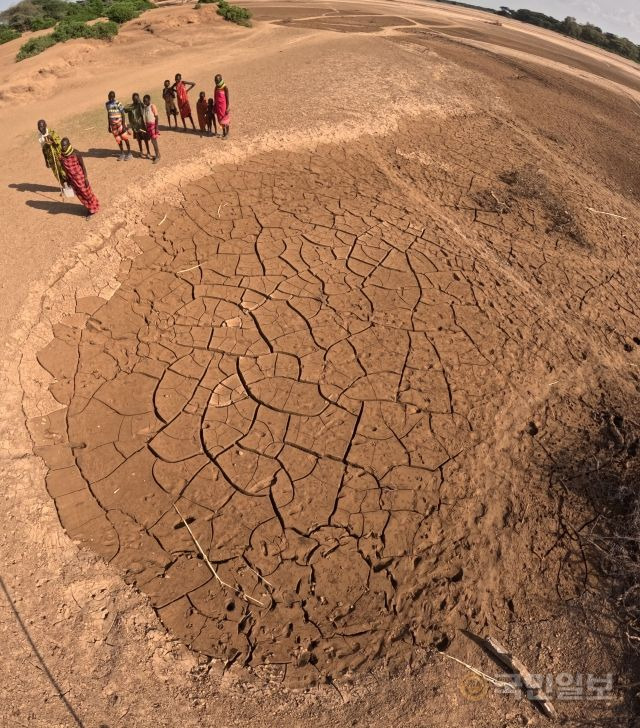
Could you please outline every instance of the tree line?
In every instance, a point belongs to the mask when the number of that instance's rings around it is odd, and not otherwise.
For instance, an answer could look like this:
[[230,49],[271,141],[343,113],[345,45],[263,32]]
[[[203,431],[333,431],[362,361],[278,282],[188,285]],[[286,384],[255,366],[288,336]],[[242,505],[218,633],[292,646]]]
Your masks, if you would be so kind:
[[567,17],[561,21],[553,17],[540,12],[523,9],[514,10],[502,5],[499,10],[476,5],[458,0],[435,0],[439,2],[469,8],[517,20],[542,27],[600,47],[634,61],[640,63],[640,46],[625,37],[620,37],[612,33],[602,31],[602,29],[590,23],[580,24],[572,17]]
[[542,13],[525,9],[513,10],[503,5],[496,14],[552,30],[559,33],[600,47],[634,61],[640,62],[640,46],[628,39],[608,32],[603,32],[601,28],[590,23],[580,24],[572,17],[567,17],[562,21]]

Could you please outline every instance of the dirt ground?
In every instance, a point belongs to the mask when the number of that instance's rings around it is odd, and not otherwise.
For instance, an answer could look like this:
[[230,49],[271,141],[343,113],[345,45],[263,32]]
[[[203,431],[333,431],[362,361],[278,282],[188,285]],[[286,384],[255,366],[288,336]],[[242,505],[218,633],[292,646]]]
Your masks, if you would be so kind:
[[[498,27],[487,14],[417,2],[286,3],[250,2],[256,18],[250,30],[227,24],[209,6],[165,5],[127,24],[112,45],[75,41],[15,65],[16,42],[0,46],[0,132],[6,160],[0,186],[6,244],[2,246],[3,420],[0,630],[5,645],[0,675],[2,726],[295,725],[530,726],[548,723],[522,695],[486,682],[455,659],[500,679],[504,674],[463,631],[495,637],[541,677],[564,725],[635,726],[634,671],[615,581],[602,567],[598,537],[620,490],[624,509],[637,470],[640,328],[637,313],[640,71],[629,62],[573,41],[509,21]],[[161,127],[162,164],[119,162],[103,116],[103,97],[113,87],[124,102],[134,90],[159,98],[162,81],[178,72],[211,94],[213,74],[223,73],[231,90],[232,136],[228,141]],[[83,152],[102,211],[87,221],[76,204],[61,201],[38,147],[34,125],[41,116]]]

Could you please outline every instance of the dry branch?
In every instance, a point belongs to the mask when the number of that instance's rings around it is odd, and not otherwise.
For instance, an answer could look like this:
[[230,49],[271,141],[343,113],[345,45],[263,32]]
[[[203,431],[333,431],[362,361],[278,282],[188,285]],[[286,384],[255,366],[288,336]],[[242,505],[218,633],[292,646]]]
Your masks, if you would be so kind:
[[185,526],[198,550],[211,572],[221,586],[232,590],[241,598],[248,602],[254,603],[261,607],[266,607],[263,603],[256,599],[246,594],[238,588],[223,581],[218,574],[215,568],[208,558],[202,547],[196,538],[187,522],[175,504],[173,504],[173,507]]
[[202,264],[198,264],[189,268],[178,271],[176,272],[179,274],[187,272],[195,269],[201,267]]
[[438,651],[439,654],[465,667],[473,673],[477,675],[496,687],[507,688],[512,690],[514,687],[512,683],[509,683],[496,679],[463,661],[453,656],[441,651]]
[[603,211],[597,210],[593,208],[589,207],[585,208],[592,213],[595,214],[599,214],[609,216],[620,219],[626,220],[628,218],[614,213]]
[[484,639],[470,633],[464,633],[471,637],[495,659],[521,678],[523,687],[525,688],[528,699],[538,706],[542,713],[549,718],[554,718],[558,715],[553,705],[542,689],[540,682],[535,678],[521,661],[515,657],[499,643],[494,639],[489,637]]

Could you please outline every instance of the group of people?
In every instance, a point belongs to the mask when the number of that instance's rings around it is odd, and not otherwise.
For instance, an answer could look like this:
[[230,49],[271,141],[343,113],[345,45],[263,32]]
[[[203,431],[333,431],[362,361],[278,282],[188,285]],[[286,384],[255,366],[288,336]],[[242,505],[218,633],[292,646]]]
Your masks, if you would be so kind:
[[[160,160],[158,119],[158,111],[148,94],[142,97],[137,93],[132,94],[132,103],[124,107],[117,99],[114,91],[110,91],[105,105],[109,132],[113,135],[120,149],[118,161],[127,161],[132,158],[129,131],[138,143],[141,158],[150,159],[155,165]],[[86,168],[82,157],[72,146],[67,137],[61,138],[55,131],[48,128],[46,121],[41,119],[38,123],[39,140],[46,166],[52,170],[64,196],[76,196],[86,209],[88,217],[99,211],[99,203],[90,186]],[[229,91],[221,75],[216,75],[214,96],[208,100],[205,92],[201,91],[196,105],[196,109],[201,137],[206,133],[218,136],[218,123],[221,127],[223,139],[229,137],[230,113],[230,102]],[[188,119],[195,130],[188,92],[195,87],[195,82],[182,80],[181,74],[176,74],[174,84],[166,80],[162,91],[169,128],[172,118],[178,129],[178,113],[186,131]],[[151,157],[149,141],[153,147],[155,156]]]
[[[230,102],[229,91],[221,75],[217,74],[215,78],[215,85],[214,96],[207,99],[206,93],[201,90],[196,106],[199,127],[201,136],[206,132],[218,136],[217,124],[221,127],[223,139],[229,136],[230,114]],[[183,127],[187,129],[186,120],[190,120],[192,128],[195,129],[188,93],[194,88],[195,82],[182,80],[181,74],[176,74],[173,86],[168,79],[164,81],[163,96],[168,124],[170,128],[172,117],[177,129],[179,112]]]

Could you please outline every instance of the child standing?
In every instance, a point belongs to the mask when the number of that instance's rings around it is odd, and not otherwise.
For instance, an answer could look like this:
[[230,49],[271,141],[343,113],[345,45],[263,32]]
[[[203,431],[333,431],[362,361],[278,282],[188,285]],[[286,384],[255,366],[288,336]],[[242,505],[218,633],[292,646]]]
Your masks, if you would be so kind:
[[[124,108],[127,114],[130,127],[134,138],[138,143],[141,158],[146,159],[150,158],[149,141],[149,136],[147,132],[144,117],[144,108],[143,103],[138,93],[132,94],[132,103]],[[147,151],[143,154],[143,141]]]
[[157,140],[159,135],[158,128],[158,112],[156,106],[151,103],[151,98],[148,94],[143,97],[143,117],[145,122],[147,134],[151,140],[156,155],[153,159],[153,164],[157,164],[160,158],[159,146]]
[[197,115],[199,124],[200,132],[200,136],[203,136],[207,126],[207,104],[206,95],[204,91],[199,92],[199,97],[196,104]]
[[[105,105],[108,119],[108,132],[112,133],[120,149],[120,154],[117,161],[127,161],[132,158],[128,134],[127,131],[124,108],[117,99],[114,91],[110,91],[108,95],[108,100]],[[126,154],[124,150],[123,143],[126,147]]]
[[209,98],[207,105],[207,131],[211,134],[213,128],[213,135],[218,137],[214,102],[214,98]]
[[178,125],[177,121],[178,111],[176,101],[176,93],[169,80],[164,80],[164,87],[162,93],[165,104],[165,108],[169,127],[171,127],[171,117],[173,117],[176,129]]

